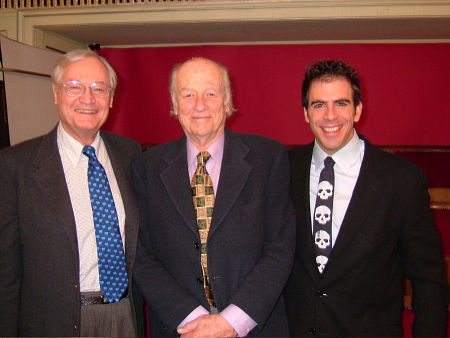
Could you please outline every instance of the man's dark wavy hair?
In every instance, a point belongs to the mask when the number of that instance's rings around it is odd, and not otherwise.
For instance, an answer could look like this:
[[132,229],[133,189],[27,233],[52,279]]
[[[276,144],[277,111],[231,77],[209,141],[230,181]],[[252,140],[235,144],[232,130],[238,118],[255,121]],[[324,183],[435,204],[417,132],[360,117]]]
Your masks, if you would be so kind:
[[318,60],[315,64],[308,66],[305,75],[302,85],[302,103],[304,108],[308,109],[309,91],[312,82],[324,80],[326,81],[341,78],[348,80],[351,85],[354,106],[356,107],[362,100],[360,88],[360,83],[357,72],[349,65],[339,60]]

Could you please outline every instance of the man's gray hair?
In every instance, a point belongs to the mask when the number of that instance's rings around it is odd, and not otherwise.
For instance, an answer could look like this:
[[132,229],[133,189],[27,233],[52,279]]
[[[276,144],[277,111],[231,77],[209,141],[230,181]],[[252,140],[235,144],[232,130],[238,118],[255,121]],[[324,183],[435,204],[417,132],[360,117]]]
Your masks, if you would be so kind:
[[80,49],[75,49],[64,54],[57,62],[53,69],[51,76],[52,82],[55,86],[59,85],[64,73],[65,69],[70,65],[76,62],[89,58],[95,58],[99,60],[105,67],[108,72],[111,90],[111,96],[113,95],[117,84],[117,77],[116,73],[112,67],[105,59],[94,52],[90,50]]

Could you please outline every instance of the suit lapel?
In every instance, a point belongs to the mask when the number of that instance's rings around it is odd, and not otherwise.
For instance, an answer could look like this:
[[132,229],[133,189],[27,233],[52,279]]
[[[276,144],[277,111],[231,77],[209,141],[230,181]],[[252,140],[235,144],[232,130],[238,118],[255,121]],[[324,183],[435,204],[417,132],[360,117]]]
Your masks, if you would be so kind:
[[57,144],[57,127],[51,133],[43,137],[41,145],[36,155],[34,162],[35,169],[34,180],[44,196],[42,203],[47,205],[51,214],[56,218],[56,223],[63,228],[70,240],[74,254],[78,257],[78,250],[77,243],[76,228],[73,211],[67,186]]
[[216,199],[214,208],[212,221],[208,236],[210,237],[221,223],[234,205],[246,183],[252,167],[245,159],[249,151],[249,147],[245,144],[230,131],[226,129],[225,134],[224,152],[221,167],[219,183],[216,194]]
[[125,211],[126,218],[125,221],[125,252],[128,271],[129,271],[132,264],[135,250],[138,227],[138,213],[130,181],[130,164],[126,157],[123,156],[116,151],[107,134],[101,133],[114,173],[120,192]]
[[310,192],[310,170],[313,147],[313,143],[303,148],[304,153],[299,156],[291,155],[291,181],[293,202],[297,213],[297,243],[306,249],[307,257],[303,257],[314,274],[318,274],[318,270],[316,266],[313,240],[312,233],[311,216],[309,190]]
[[303,157],[304,161],[302,164],[303,168],[302,182],[299,182],[303,188],[304,186],[308,194],[302,194],[302,197],[305,197],[303,201],[303,206],[302,210],[306,211],[304,214],[306,227],[301,227],[304,231],[302,235],[306,242],[305,244],[307,248],[308,253],[315,259],[315,253],[313,237],[312,233],[311,214],[310,198],[309,194],[310,188],[310,178],[311,160],[313,147],[311,146],[307,157]]
[[377,150],[365,139],[365,152],[359,175],[348,207],[340,229],[339,234],[323,275],[320,275],[316,266],[311,226],[311,215],[309,194],[310,170],[311,160],[313,148],[313,144],[309,145],[301,156],[295,156],[291,161],[291,181],[293,191],[292,194],[299,224],[297,238],[304,246],[308,255],[304,257],[306,264],[312,268],[314,275],[318,276],[329,275],[331,270],[340,267],[333,262],[339,262],[339,256],[347,249],[354,237],[360,231],[360,227],[371,214],[372,210],[376,210],[377,201],[381,198],[379,188],[382,181],[382,171],[376,155]]
[[365,139],[365,152],[359,175],[346,213],[342,223],[336,243],[331,253],[327,268],[333,265],[333,261],[337,259],[342,252],[348,249],[350,243],[354,237],[360,230],[363,223],[369,217],[373,210],[377,210],[377,202],[382,198],[381,193],[379,188],[382,183],[382,175],[384,175],[380,167],[376,154],[376,149]]
[[192,231],[198,236],[198,228],[197,228],[195,212],[193,204],[187,164],[186,143],[186,139],[184,135],[182,138],[174,142],[167,152],[163,159],[166,162],[167,166],[160,174],[161,179],[173,203],[185,222]]
[[[234,136],[230,131],[225,130],[225,138],[224,151],[218,188],[211,227],[208,236],[212,235],[214,231],[222,222],[235,203],[247,180],[252,167],[245,159],[249,149],[242,141]],[[172,201],[185,222],[197,236],[198,230],[196,222],[195,212],[192,201],[191,189],[188,174],[186,148],[186,138],[182,137],[181,139],[175,142],[164,157],[167,167],[161,174],[161,179]]]

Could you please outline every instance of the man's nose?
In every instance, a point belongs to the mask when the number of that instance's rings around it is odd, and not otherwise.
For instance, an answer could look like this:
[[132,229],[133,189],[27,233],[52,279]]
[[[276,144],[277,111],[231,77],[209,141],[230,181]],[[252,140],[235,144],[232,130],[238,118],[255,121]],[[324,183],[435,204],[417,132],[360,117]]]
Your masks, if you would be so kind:
[[83,94],[81,94],[80,98],[80,102],[87,103],[91,103],[95,102],[95,98],[93,94],[92,95],[92,90],[90,87],[86,87],[86,88]]
[[205,108],[205,104],[204,99],[202,95],[198,95],[196,98],[196,102],[195,107],[197,111],[203,111]]
[[336,113],[334,105],[327,105],[325,115],[326,118],[331,120],[335,118],[337,114]]

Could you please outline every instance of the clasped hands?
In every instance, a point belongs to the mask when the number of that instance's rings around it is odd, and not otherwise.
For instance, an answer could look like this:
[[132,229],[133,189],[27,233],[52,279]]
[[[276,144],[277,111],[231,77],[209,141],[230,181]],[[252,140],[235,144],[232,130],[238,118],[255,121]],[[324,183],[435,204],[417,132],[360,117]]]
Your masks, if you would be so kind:
[[236,337],[237,334],[233,327],[223,317],[218,314],[207,314],[197,317],[196,319],[189,322],[182,327],[178,328],[178,332],[181,336],[181,338],[196,337]]

